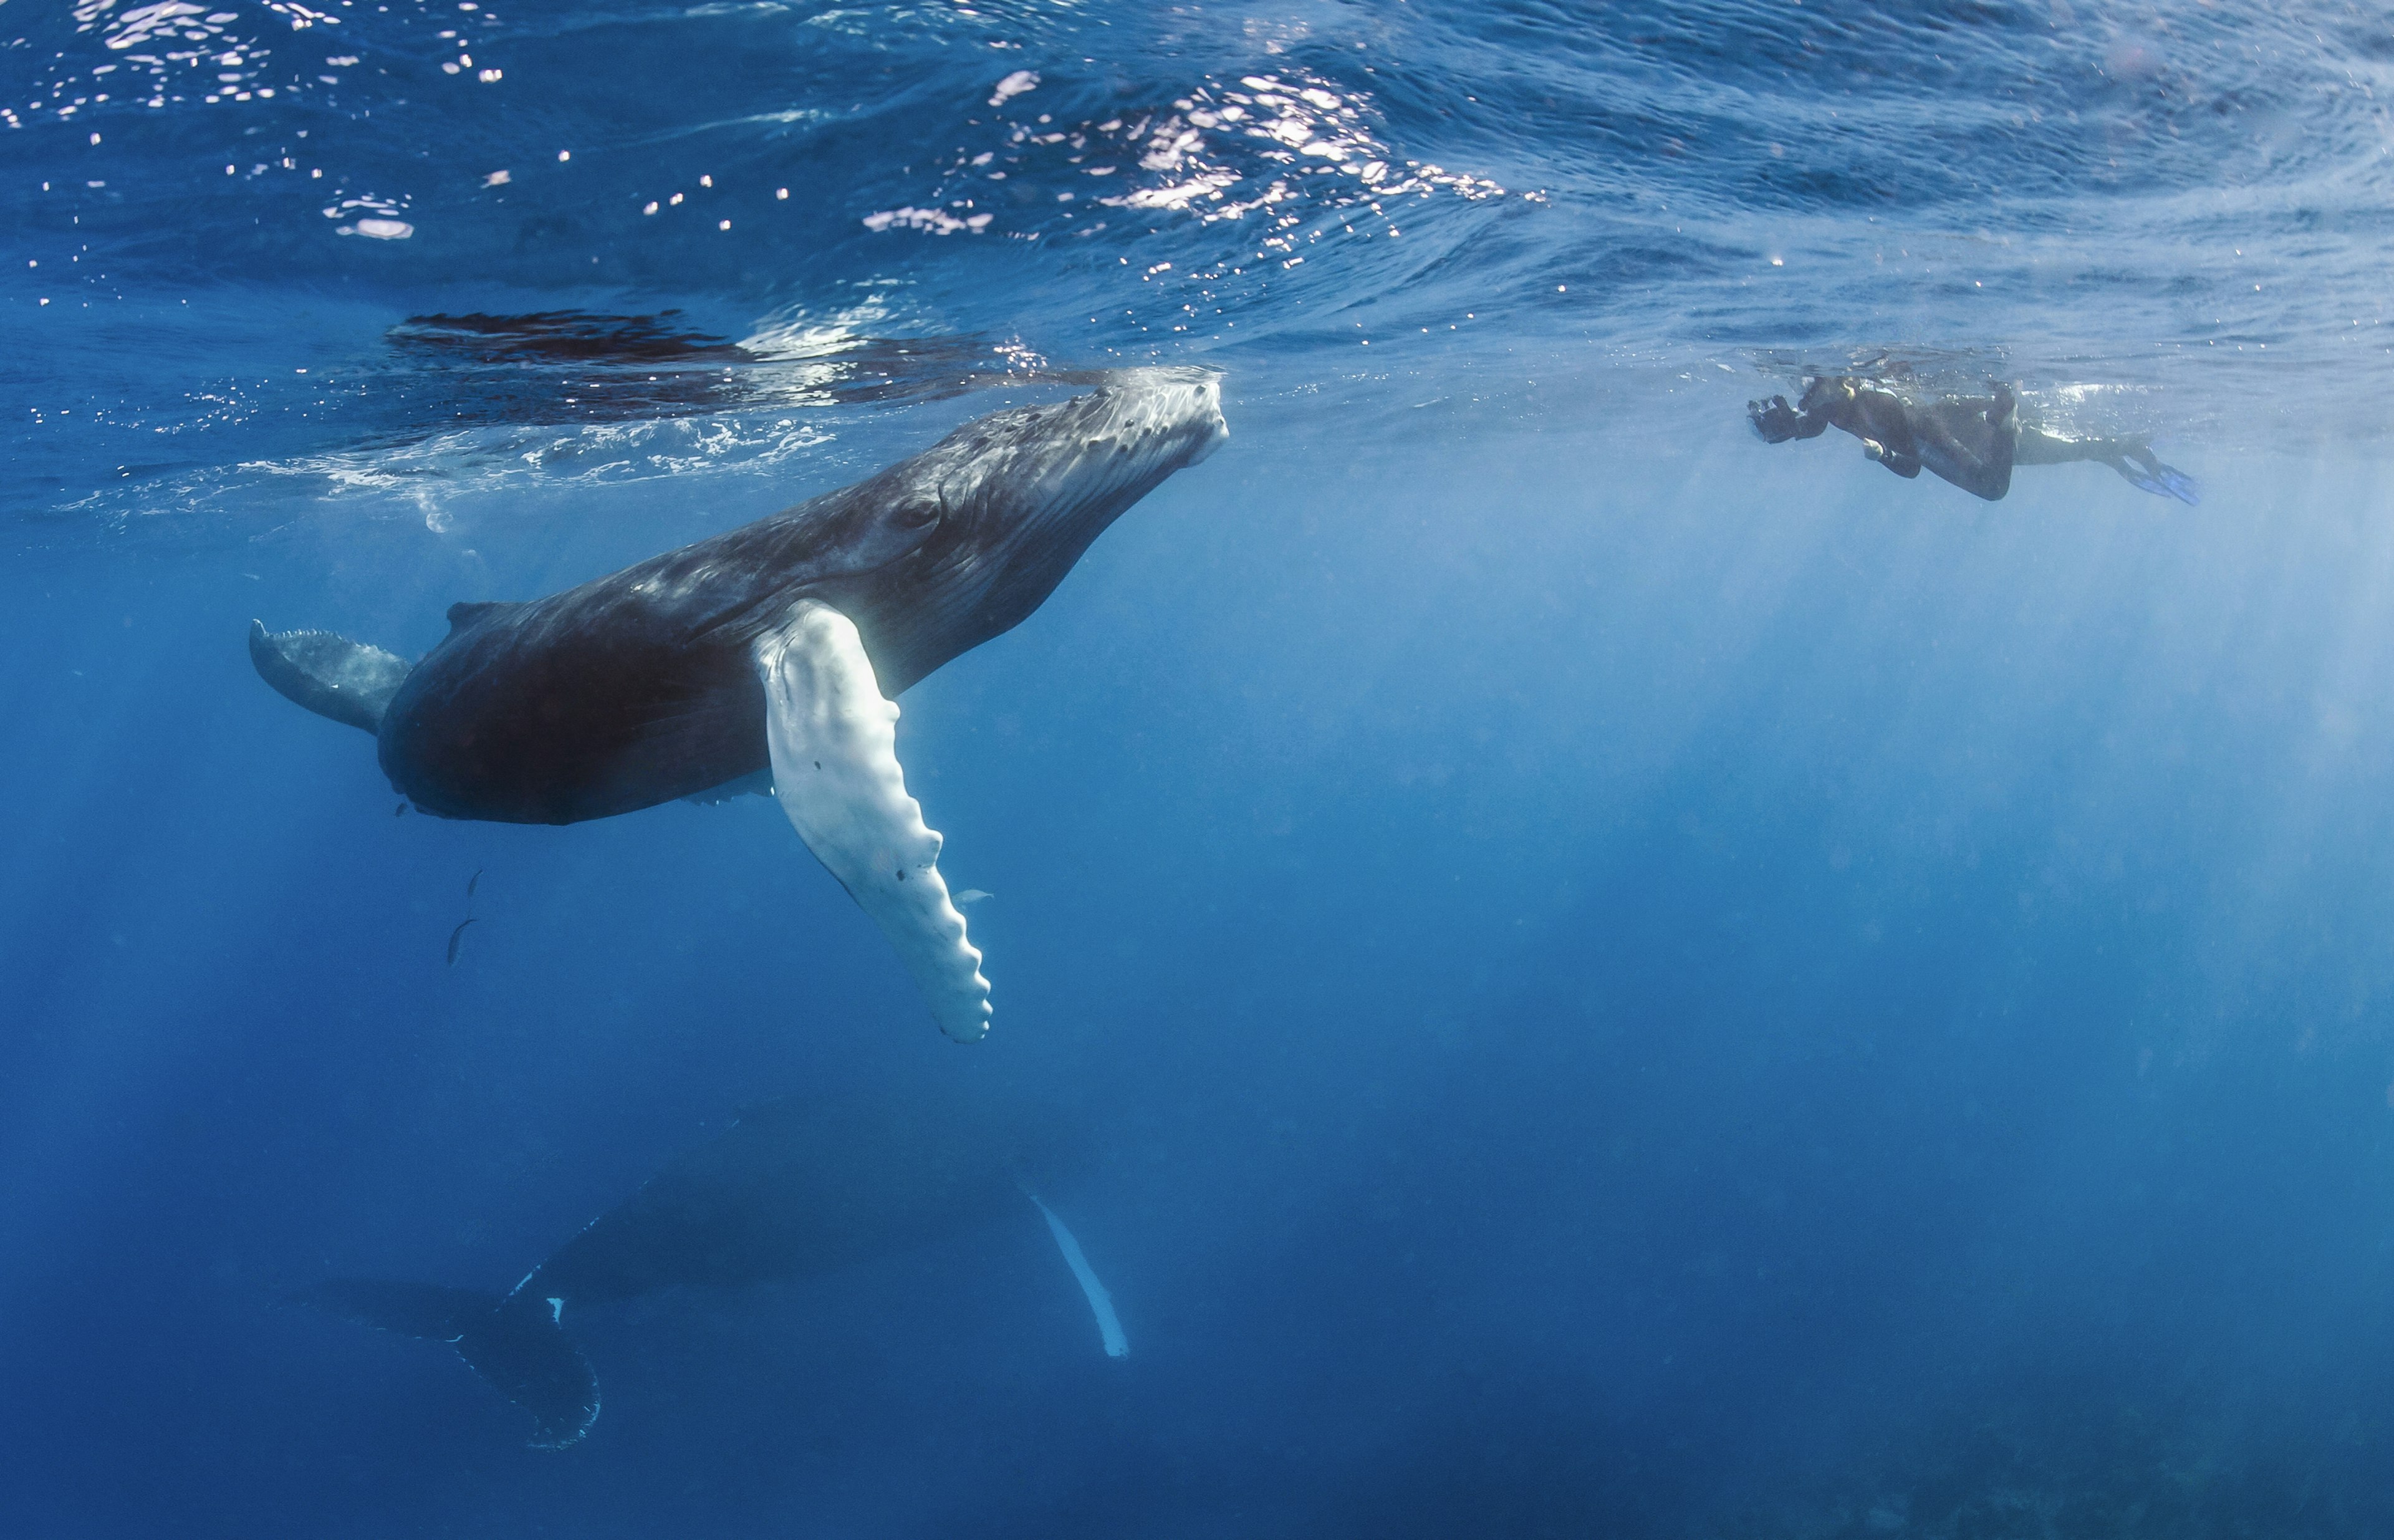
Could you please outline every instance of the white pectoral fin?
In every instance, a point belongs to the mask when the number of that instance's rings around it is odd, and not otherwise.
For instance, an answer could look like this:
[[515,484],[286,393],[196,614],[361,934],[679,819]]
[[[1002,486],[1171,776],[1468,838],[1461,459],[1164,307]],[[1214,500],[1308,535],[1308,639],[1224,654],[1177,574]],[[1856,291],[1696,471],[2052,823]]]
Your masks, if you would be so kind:
[[936,863],[942,837],[925,824],[894,751],[899,707],[883,696],[855,625],[840,612],[814,600],[801,600],[783,626],[758,642],[756,658],[766,693],[767,736],[776,797],[801,838],[882,929],[914,978],[942,1031],[955,1041],[971,1042],[986,1034],[992,1014],[988,982]]
[[1126,1358],[1130,1349],[1109,1292],[1096,1276],[1077,1240],[1060,1218],[1041,1199],[1025,1189],[1025,1194],[1039,1209],[1068,1266],[1092,1310],[1106,1355],[1112,1358]]

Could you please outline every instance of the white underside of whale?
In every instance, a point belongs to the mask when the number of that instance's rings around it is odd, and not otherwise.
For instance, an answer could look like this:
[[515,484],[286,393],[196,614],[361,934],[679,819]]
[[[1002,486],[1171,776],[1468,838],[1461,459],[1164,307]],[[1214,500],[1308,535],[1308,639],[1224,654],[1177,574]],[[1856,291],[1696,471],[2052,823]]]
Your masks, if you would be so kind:
[[884,696],[853,622],[831,607],[809,599],[795,605],[784,624],[757,643],[754,656],[764,687],[774,796],[802,840],[881,928],[917,983],[942,1032],[958,1042],[977,1041],[987,1033],[992,1016],[989,983],[936,862],[943,839],[924,823],[919,803],[908,794],[894,745],[899,707]]

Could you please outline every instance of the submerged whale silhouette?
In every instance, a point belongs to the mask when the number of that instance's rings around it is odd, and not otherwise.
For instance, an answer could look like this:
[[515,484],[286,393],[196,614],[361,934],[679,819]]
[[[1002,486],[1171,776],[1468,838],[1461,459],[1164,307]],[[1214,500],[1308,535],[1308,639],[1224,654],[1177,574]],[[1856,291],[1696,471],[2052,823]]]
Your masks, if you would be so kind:
[[414,666],[388,652],[319,630],[273,633],[253,621],[249,651],[262,678],[297,704],[375,734],[380,763],[395,787],[419,809],[451,818],[564,823],[770,783],[796,832],[889,937],[950,1037],[971,1042],[988,1030],[988,984],[936,862],[941,836],[926,826],[894,753],[895,696],[945,663],[1027,618],[1115,518],[1177,470],[1202,461],[1227,437],[1215,374],[1151,367],[1107,374],[1094,392],[1058,404],[1004,410],[963,426],[924,453],[849,487],[537,601],[453,605],[450,635]]
[[669,1163],[627,1200],[592,1221],[505,1295],[416,1283],[352,1278],[327,1279],[286,1297],[372,1327],[448,1343],[489,1385],[533,1416],[535,1447],[565,1448],[585,1435],[600,1412],[597,1375],[565,1327],[568,1312],[685,1287],[730,1288],[832,1271],[1011,1216],[1042,1216],[1094,1313],[1106,1354],[1122,1358],[1129,1349],[1111,1301],[1069,1229],[1015,1174],[1019,1165],[1053,1160],[1051,1152],[1008,1149],[967,1112],[916,1101],[903,1108],[807,1107],[778,1100],[745,1109],[726,1133]]

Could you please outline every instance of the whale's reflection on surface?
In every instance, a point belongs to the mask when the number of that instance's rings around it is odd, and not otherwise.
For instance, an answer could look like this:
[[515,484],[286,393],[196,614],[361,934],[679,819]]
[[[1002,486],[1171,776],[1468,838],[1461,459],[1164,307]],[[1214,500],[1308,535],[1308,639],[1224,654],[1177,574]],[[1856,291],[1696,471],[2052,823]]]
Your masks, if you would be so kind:
[[559,309],[522,314],[441,313],[412,316],[387,333],[389,360],[427,406],[418,431],[481,426],[631,422],[744,409],[796,408],[949,398],[1001,379],[1008,363],[984,337],[958,336],[901,338],[860,336],[841,326],[770,329],[740,341],[695,328],[677,311],[625,316]]

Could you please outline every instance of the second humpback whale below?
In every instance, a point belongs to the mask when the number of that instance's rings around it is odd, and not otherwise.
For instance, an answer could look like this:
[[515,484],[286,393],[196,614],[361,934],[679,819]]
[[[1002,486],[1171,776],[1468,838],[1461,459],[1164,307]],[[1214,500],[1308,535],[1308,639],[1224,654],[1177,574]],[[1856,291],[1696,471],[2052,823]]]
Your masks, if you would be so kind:
[[1003,410],[963,426],[928,450],[848,488],[536,601],[453,605],[448,637],[413,666],[388,652],[321,631],[270,632],[253,621],[249,649],[259,675],[299,705],[375,734],[382,769],[417,809],[453,818],[566,824],[712,792],[770,770],[774,795],[799,836],[890,938],[949,1036],[971,1042],[988,1030],[988,982],[936,864],[941,837],[925,825],[894,752],[895,696],[943,664],[1028,617],[1112,520],[1175,471],[1201,461],[1227,436],[1213,373],[1150,367],[1107,374],[1096,391],[1058,404]]
[[974,1104],[918,1096],[899,1106],[764,1102],[743,1110],[728,1131],[671,1161],[629,1198],[589,1223],[505,1294],[382,1279],[332,1278],[287,1296],[371,1327],[447,1343],[494,1389],[535,1418],[535,1445],[560,1449],[580,1440],[600,1409],[597,1375],[566,1327],[568,1314],[681,1289],[726,1289],[831,1273],[1037,1208],[1089,1305],[1107,1356],[1124,1358],[1130,1349],[1110,1296],[1063,1220],[1014,1173],[1019,1164],[1071,1163],[1070,1140],[1059,1144],[1052,1118],[1038,1121],[1025,1149]]

